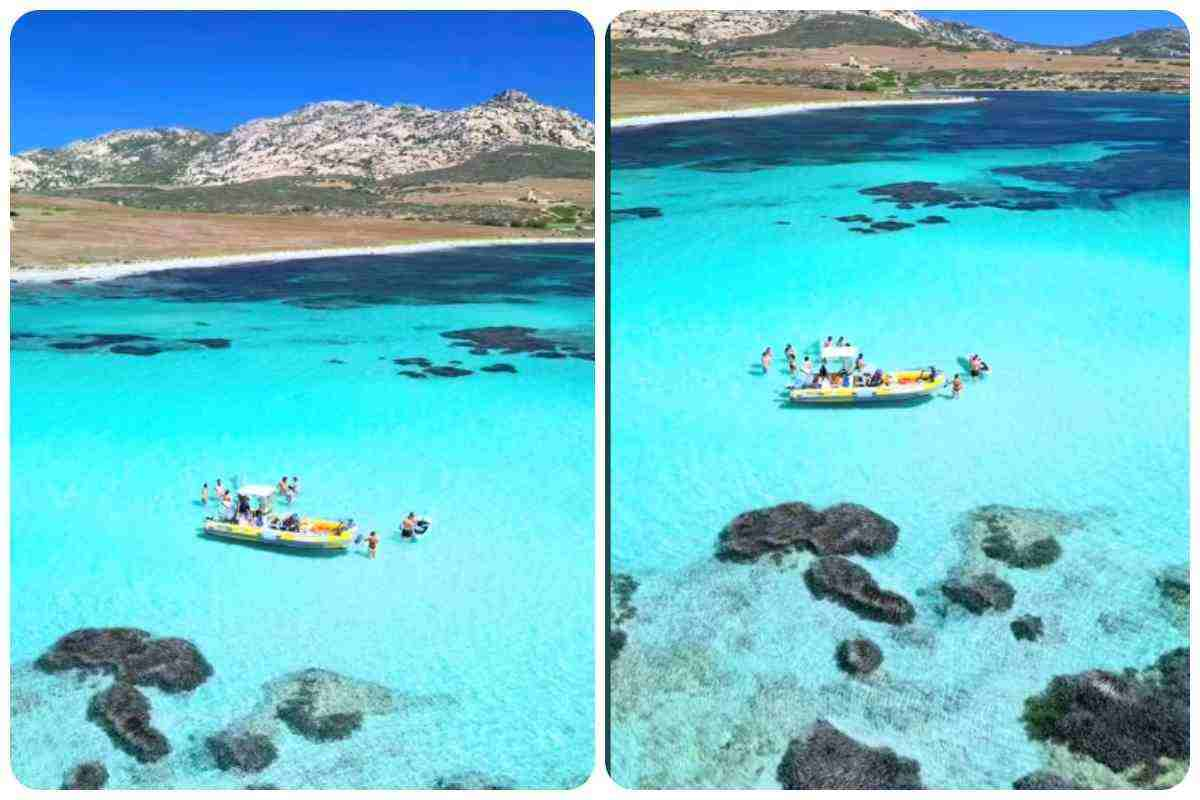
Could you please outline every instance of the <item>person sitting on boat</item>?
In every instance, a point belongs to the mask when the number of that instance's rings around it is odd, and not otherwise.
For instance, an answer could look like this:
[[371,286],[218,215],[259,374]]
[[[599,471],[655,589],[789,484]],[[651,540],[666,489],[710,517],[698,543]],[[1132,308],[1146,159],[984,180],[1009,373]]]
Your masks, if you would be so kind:
[[226,521],[233,521],[237,515],[231,498],[227,493],[220,500],[224,512]]
[[833,337],[828,335],[822,347],[828,348],[833,346]]
[[829,377],[829,371],[827,365],[826,359],[822,358],[820,368],[818,372],[818,376],[823,379]]
[[935,381],[938,373],[935,367],[931,365],[927,370],[922,370],[919,376],[918,380],[931,382]]
[[836,342],[836,346],[841,348],[844,344],[844,337],[840,336],[839,336]]
[[865,367],[865,360],[862,354],[860,352],[855,360],[854,365],[854,372],[860,372],[864,371]]
[[813,370],[810,357],[806,355],[800,367],[800,371],[807,377],[811,377]]

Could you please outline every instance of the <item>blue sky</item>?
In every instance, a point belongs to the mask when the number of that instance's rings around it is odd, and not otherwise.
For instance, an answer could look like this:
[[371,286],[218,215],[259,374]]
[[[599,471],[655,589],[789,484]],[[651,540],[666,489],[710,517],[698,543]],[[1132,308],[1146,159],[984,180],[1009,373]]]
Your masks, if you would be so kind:
[[11,151],[55,146],[115,129],[178,125],[219,132],[252,118],[281,114],[309,102],[332,99],[414,103],[442,110],[476,104],[509,87],[523,90],[541,102],[568,108],[594,120],[595,39],[585,18],[568,12],[239,13],[37,12],[18,19],[11,37],[12,80]]
[[1041,44],[1080,45],[1144,29],[1159,27],[1184,27],[1183,21],[1171,12],[1157,11],[1011,11],[1007,12],[965,11],[944,12],[936,11],[921,11],[924,15],[941,20],[963,22],[985,28],[1021,42]]

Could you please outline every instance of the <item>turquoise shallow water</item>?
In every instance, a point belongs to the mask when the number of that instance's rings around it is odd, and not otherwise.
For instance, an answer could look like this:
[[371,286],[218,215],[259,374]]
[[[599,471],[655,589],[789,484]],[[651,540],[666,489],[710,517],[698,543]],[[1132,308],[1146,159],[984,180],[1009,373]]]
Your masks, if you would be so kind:
[[[628,644],[613,667],[611,772],[622,785],[776,786],[775,768],[789,739],[820,715],[867,744],[888,746],[920,762],[925,786],[1004,787],[1043,764],[1047,753],[1021,729],[1021,703],[1060,672],[1144,666],[1188,638],[1166,609],[1153,579],[1159,569],[1188,559],[1188,302],[1187,100],[1167,97],[1011,94],[970,106],[834,111],[745,120],[722,120],[616,131],[612,140],[611,319],[612,570],[638,579]],[[881,584],[914,600],[918,622],[904,633],[812,599],[800,576],[812,557],[793,555],[781,566],[724,564],[712,558],[718,533],[738,512],[792,500],[861,503],[899,524],[900,542],[890,554],[863,562]],[[848,335],[874,364],[960,371],[958,357],[980,351],[995,371],[954,401],[940,397],[912,407],[794,408],[781,404],[785,343],[804,351],[826,335]],[[1001,570],[1018,594],[1012,613],[977,617],[946,609],[937,587],[963,554],[956,532],[967,511],[991,502],[1077,514],[1085,526],[1062,539],[1064,556],[1047,571]],[[868,683],[839,674],[831,654],[840,639],[868,635],[885,651],[883,673]],[[918,180],[968,197],[970,205],[879,202],[860,190]],[[1007,624],[1022,612],[1042,615],[1048,633],[1036,646],[1014,641]],[[860,233],[834,218],[859,214],[913,224],[896,232]],[[762,376],[757,357],[770,344],[777,355],[774,374]],[[931,214],[948,222],[918,223]]]
[[[162,273],[91,285],[12,288],[12,554],[13,761],[16,777],[29,786],[57,787],[71,764],[95,758],[109,766],[110,786],[237,787],[253,781],[288,787],[415,787],[472,772],[524,786],[574,786],[588,776],[593,758],[593,362],[582,357],[540,358],[529,353],[473,355],[439,334],[469,327],[523,325],[579,357],[593,350],[593,259],[591,245],[489,248]],[[29,664],[67,630],[118,624],[195,641],[216,674],[192,693],[171,696],[148,688],[154,723],[172,740],[173,752],[157,764],[138,765],[83,716],[96,685],[38,673]],[[367,719],[346,741],[317,744],[287,733],[278,739],[279,760],[252,777],[218,771],[203,745],[204,737],[251,711],[266,681],[311,666],[386,685],[401,699],[399,712]],[[301,476],[300,513],[352,517],[383,536],[377,561],[359,552],[321,559],[209,540],[196,534],[205,511],[196,502],[202,481],[274,482],[284,473]],[[164,349],[151,356],[56,348],[95,333],[148,336],[131,344]],[[392,359],[422,356],[441,366],[455,359],[473,375],[410,379]],[[395,531],[410,509],[434,518],[434,529],[417,544],[404,543]],[[516,374],[477,371],[495,362],[511,363]],[[228,338],[222,350],[183,340]]]

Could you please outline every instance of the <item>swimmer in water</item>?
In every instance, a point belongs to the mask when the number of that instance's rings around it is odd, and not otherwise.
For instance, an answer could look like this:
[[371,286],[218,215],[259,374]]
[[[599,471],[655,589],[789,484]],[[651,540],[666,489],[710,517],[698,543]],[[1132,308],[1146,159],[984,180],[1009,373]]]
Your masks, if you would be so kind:
[[376,557],[376,553],[379,541],[379,537],[375,531],[371,531],[367,539],[369,554],[369,558],[373,559]]
[[209,488],[207,482],[205,482],[202,487],[200,495],[201,503],[207,506],[209,495]]
[[785,357],[789,360],[794,360],[796,355],[795,350],[792,344],[788,343],[785,347],[784,354],[785,352]]
[[952,384],[952,398],[956,399],[959,397],[963,387],[963,383],[959,374],[955,374]]
[[770,370],[773,359],[773,354],[772,349],[769,345],[764,351],[761,357],[761,361],[764,374],[768,374]]

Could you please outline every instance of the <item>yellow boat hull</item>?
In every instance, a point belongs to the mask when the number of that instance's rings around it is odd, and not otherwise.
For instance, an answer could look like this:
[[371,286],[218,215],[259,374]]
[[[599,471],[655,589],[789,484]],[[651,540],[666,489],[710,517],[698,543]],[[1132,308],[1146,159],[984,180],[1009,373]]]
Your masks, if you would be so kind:
[[843,387],[824,389],[792,389],[789,393],[790,402],[801,404],[846,404],[899,403],[919,400],[930,396],[945,385],[945,376],[940,374],[932,381],[918,381],[920,371],[902,371],[894,374],[897,380],[891,384],[872,387]]
[[301,520],[301,529],[297,531],[288,531],[210,519],[205,521],[203,528],[205,535],[230,540],[283,548],[325,551],[336,551],[345,550],[353,544],[357,530],[356,526],[347,527],[337,521],[305,518]]

